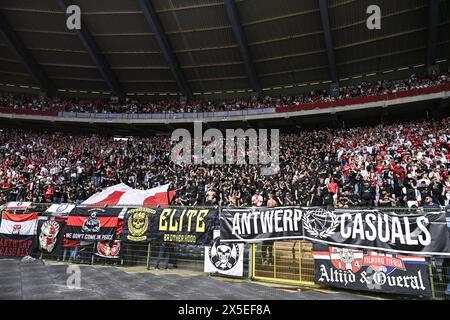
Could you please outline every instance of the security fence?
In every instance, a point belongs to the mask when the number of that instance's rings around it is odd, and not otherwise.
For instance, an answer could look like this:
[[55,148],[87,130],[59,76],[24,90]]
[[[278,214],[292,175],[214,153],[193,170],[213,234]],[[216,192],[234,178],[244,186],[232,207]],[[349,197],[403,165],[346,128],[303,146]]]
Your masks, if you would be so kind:
[[[164,244],[148,243],[132,243],[119,241],[119,248],[115,247],[100,248],[98,242],[82,243],[76,248],[65,247],[57,254],[45,254],[39,251],[35,252],[34,256],[45,260],[60,261],[67,261],[78,264],[101,265],[111,265],[127,267],[143,267],[148,270],[158,268],[179,269],[200,272],[204,270],[205,246],[169,243]],[[327,288],[315,283],[315,269],[312,242],[305,240],[285,240],[283,241],[266,241],[258,243],[246,244],[244,252],[244,278],[249,278],[253,280],[267,281],[303,287],[316,288]],[[445,293],[450,280],[450,258],[426,257],[432,295],[430,299],[441,300],[450,300],[450,295]],[[406,208],[376,208],[381,211],[394,211],[398,213],[416,213],[416,209]],[[24,212],[43,212],[51,204],[34,204]]]
[[161,269],[168,269],[177,268],[195,271],[203,271],[204,247],[184,246],[173,244],[159,245],[132,243],[124,242],[120,243],[120,250],[116,257],[107,256],[103,255],[99,252],[98,243],[96,242],[74,248],[62,248],[58,255],[39,253],[35,256],[47,260],[71,262],[79,264],[100,265],[112,265],[128,267],[146,267],[148,270],[153,269],[157,266]]
[[311,287],[318,287],[314,283],[314,261],[312,253],[312,246],[311,242],[303,240],[295,241],[282,241],[270,242],[266,241],[258,244],[252,244],[252,278],[256,280],[265,280],[300,285],[305,285]]

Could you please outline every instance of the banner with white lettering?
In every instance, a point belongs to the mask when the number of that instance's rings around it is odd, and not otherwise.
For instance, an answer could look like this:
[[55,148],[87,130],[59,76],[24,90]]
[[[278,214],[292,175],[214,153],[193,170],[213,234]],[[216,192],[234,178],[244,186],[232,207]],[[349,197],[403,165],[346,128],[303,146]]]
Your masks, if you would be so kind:
[[315,283],[333,287],[365,291],[411,295],[426,296],[431,296],[431,291],[428,274],[428,266],[425,257],[404,255],[398,254],[337,247],[320,244],[314,244],[313,250],[315,265]]
[[376,210],[340,210],[330,211],[320,208],[283,207],[276,208],[224,209],[220,217],[221,240],[229,242],[252,242],[271,241],[285,239],[304,239],[327,244],[364,249],[374,249],[384,251],[427,255],[450,256],[450,244],[446,220],[444,212],[424,212],[412,214],[398,214],[394,212],[384,212]]
[[71,211],[67,219],[65,228],[64,229],[64,238],[72,240],[100,241],[113,240],[119,221],[118,215],[125,209],[119,208],[97,208],[77,207]]

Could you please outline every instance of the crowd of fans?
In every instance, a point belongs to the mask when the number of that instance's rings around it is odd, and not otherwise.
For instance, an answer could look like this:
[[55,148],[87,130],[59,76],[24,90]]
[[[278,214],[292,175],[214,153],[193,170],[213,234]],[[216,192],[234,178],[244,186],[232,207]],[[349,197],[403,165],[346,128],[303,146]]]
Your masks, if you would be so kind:
[[148,137],[136,137],[124,140],[98,135],[70,135],[66,133],[48,133],[15,129],[0,130],[0,202],[23,201],[58,203],[74,202],[80,203],[102,188],[122,182],[139,189],[147,189],[171,182],[171,189],[177,190],[173,205],[284,206],[291,205],[339,207],[411,207],[448,205],[450,200],[450,117],[438,120],[427,120],[345,129],[305,130],[294,133],[284,133],[280,134],[279,171],[274,175],[261,175],[260,166],[248,164],[236,165],[176,164],[171,159],[171,150],[174,144],[168,136]]
[[449,77],[450,73],[446,72],[440,75],[433,75],[425,77],[418,77],[413,74],[409,79],[394,81],[385,80],[374,82],[363,82],[358,85],[344,87],[340,87],[338,92],[334,93],[327,90],[317,90],[294,96],[257,97],[227,101],[191,101],[184,104],[175,100],[162,100],[155,102],[133,100],[128,98],[124,103],[116,99],[104,100],[85,100],[63,97],[48,98],[43,96],[33,96],[6,94],[0,96],[0,108],[26,109],[44,111],[55,111],[99,113],[143,113],[147,114],[164,113],[180,113],[203,112],[228,111],[277,107],[297,106],[319,102],[327,102],[353,98],[387,94],[421,88],[425,88],[450,83]]

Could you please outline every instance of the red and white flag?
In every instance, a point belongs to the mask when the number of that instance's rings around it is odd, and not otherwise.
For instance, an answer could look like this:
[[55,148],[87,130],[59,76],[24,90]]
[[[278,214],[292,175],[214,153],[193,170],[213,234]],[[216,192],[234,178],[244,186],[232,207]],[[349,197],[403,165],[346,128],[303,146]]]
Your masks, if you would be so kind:
[[144,206],[159,205],[168,205],[172,199],[175,191],[173,190],[169,191],[169,184],[157,187],[147,190],[140,190],[134,189],[122,183],[117,185],[107,188],[100,192],[95,194],[81,204],[90,206],[105,205],[140,205]]
[[0,234],[23,235],[36,235],[38,219],[38,213],[22,214],[16,214],[5,212],[2,215],[2,219],[0,227]]

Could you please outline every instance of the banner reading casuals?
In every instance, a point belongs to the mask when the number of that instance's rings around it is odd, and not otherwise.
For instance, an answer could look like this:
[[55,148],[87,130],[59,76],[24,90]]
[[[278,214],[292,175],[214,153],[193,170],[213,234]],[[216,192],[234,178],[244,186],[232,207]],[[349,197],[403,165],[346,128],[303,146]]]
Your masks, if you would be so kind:
[[65,229],[65,238],[75,240],[85,240],[98,241],[113,240],[118,224],[118,217],[122,210],[125,210],[121,208],[94,208],[76,207],[68,216]]
[[375,210],[344,210],[328,211],[321,208],[284,207],[280,208],[223,209],[220,219],[221,240],[229,242],[253,242],[270,241],[284,239],[306,239],[317,242],[348,247],[417,254],[431,255],[450,256],[450,244],[445,216],[445,212],[430,212],[414,214],[397,214],[393,212],[382,212]]
[[220,230],[214,230],[214,240],[210,246],[205,246],[204,263],[204,272],[212,273],[216,273],[233,276],[241,277],[243,276],[244,244],[230,243],[220,242]]
[[391,293],[413,295],[430,296],[431,292],[428,274],[428,265],[424,257],[393,254],[347,248],[342,248],[318,244],[314,244],[315,278],[316,283],[334,287],[375,292]]
[[152,216],[150,224],[150,233],[155,240],[162,242],[169,242],[202,245],[210,244],[213,236],[214,221],[218,216],[218,209],[179,208],[158,208],[157,213]]

